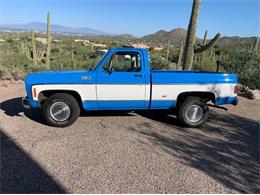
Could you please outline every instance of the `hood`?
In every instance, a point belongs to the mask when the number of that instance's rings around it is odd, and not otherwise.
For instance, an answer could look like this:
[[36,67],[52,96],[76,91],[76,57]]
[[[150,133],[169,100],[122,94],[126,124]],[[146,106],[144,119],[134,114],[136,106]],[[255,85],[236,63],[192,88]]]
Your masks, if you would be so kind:
[[37,84],[79,84],[94,83],[95,81],[95,76],[94,71],[88,70],[69,70],[65,71],[44,71],[31,73],[26,76],[25,81],[26,87],[31,86]]

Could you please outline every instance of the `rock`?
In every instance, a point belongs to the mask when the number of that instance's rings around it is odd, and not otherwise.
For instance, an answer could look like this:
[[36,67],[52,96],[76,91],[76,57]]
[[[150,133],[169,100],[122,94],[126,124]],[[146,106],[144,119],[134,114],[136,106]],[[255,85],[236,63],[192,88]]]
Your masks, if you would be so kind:
[[248,87],[244,85],[238,84],[239,91],[238,95],[243,96],[250,99],[256,100],[260,100],[260,90],[254,89],[256,90],[253,90]]
[[248,95],[250,99],[259,100],[260,100],[260,90],[253,90],[249,89],[248,91]]

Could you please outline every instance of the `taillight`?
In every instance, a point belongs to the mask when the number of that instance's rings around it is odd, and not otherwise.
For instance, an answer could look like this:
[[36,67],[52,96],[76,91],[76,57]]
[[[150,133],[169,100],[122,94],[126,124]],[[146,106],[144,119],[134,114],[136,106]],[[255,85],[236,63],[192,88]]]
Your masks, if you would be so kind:
[[237,94],[240,92],[238,86],[234,86],[234,93]]

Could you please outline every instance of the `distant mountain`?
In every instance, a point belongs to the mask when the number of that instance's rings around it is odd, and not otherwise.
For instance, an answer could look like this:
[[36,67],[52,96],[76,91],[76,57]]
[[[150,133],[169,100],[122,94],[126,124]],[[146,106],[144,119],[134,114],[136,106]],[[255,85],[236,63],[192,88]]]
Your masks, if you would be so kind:
[[[169,41],[172,43],[179,43],[186,40],[187,31],[185,29],[181,28],[177,28],[170,31],[161,30],[155,33],[147,35],[141,38],[143,40],[155,43],[162,43],[164,44],[168,42]],[[253,44],[256,38],[257,37],[243,37],[235,36],[227,37],[225,36],[221,38],[218,43],[219,46],[225,46],[239,44],[249,44],[247,43]],[[202,43],[202,39],[198,38],[197,37],[197,42],[200,43]]]
[[[150,43],[155,45],[162,44],[167,44],[169,40],[171,44],[178,43],[185,41],[187,33],[187,30],[181,28],[177,28],[170,31],[160,30],[157,32],[144,36],[141,38],[137,38],[130,34],[120,34],[116,35],[90,28],[77,28],[59,25],[51,25],[51,29],[52,33],[68,35],[80,35],[97,36],[105,38],[110,37],[117,39],[134,40],[134,39],[139,40],[143,40]],[[15,32],[16,31],[29,31],[33,28],[35,31],[42,32],[46,32],[46,28],[47,24],[39,22],[33,22],[25,24],[0,24],[0,31],[6,30]],[[222,37],[217,45],[224,46],[238,44],[248,43],[253,44],[256,38],[257,37],[246,37],[233,36],[229,37]],[[202,39],[197,38],[197,41],[201,43]]]
[[248,44],[246,43],[254,44],[255,41],[257,37],[240,37],[238,36],[228,37],[225,36],[221,38],[218,44],[220,46],[234,45],[237,44]]
[[165,42],[169,40],[176,41],[176,42],[185,41],[187,33],[188,32],[184,29],[182,28],[178,28],[170,31],[161,30],[155,33],[142,37],[142,39],[149,41]]
[[[64,26],[58,25],[51,25],[51,31],[54,33],[66,34],[85,35],[111,35],[108,33],[104,32],[90,28],[77,28]],[[46,28],[47,24],[46,23],[36,22],[30,22],[32,23],[22,24],[0,24],[0,29],[4,30],[17,31],[28,31],[32,29],[32,28],[37,31],[42,32],[46,32]]]
[[136,39],[136,37],[131,34],[119,34],[121,35],[117,35],[113,36],[116,38],[123,39]]

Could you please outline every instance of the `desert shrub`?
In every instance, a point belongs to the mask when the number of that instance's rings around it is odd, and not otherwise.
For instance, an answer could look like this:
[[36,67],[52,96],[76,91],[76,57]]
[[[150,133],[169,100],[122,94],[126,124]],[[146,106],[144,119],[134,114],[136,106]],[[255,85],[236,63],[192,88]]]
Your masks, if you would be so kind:
[[12,74],[11,76],[10,70],[9,72],[8,69],[4,66],[0,65],[0,79],[9,80],[13,79],[12,78]]
[[[179,58],[180,48],[180,46],[175,46],[177,47],[170,47],[169,52],[168,60],[173,63],[177,63]],[[166,56],[166,52],[168,51],[165,51],[165,58]]]
[[233,72],[238,74],[238,79],[240,83],[249,87],[252,89],[260,89],[259,77],[260,73],[260,65],[259,67],[260,61],[260,57],[258,54],[246,49],[235,49],[230,55],[226,56],[223,62],[223,68],[229,72],[229,73]]
[[90,69],[95,67],[95,65],[97,65],[101,58],[100,57],[96,57],[98,58],[91,59],[84,62],[81,66],[82,69]]
[[0,79],[7,80],[22,80],[24,78],[25,74],[25,72],[21,69],[13,67],[0,66]]
[[150,54],[150,58],[151,68],[153,70],[168,70],[169,68],[170,62],[164,57],[159,53],[155,53],[153,54],[154,53]]
[[193,70],[199,70],[212,71],[216,71],[216,57],[214,53],[212,52],[203,52],[205,53],[197,54],[195,57],[195,59],[193,65]]

